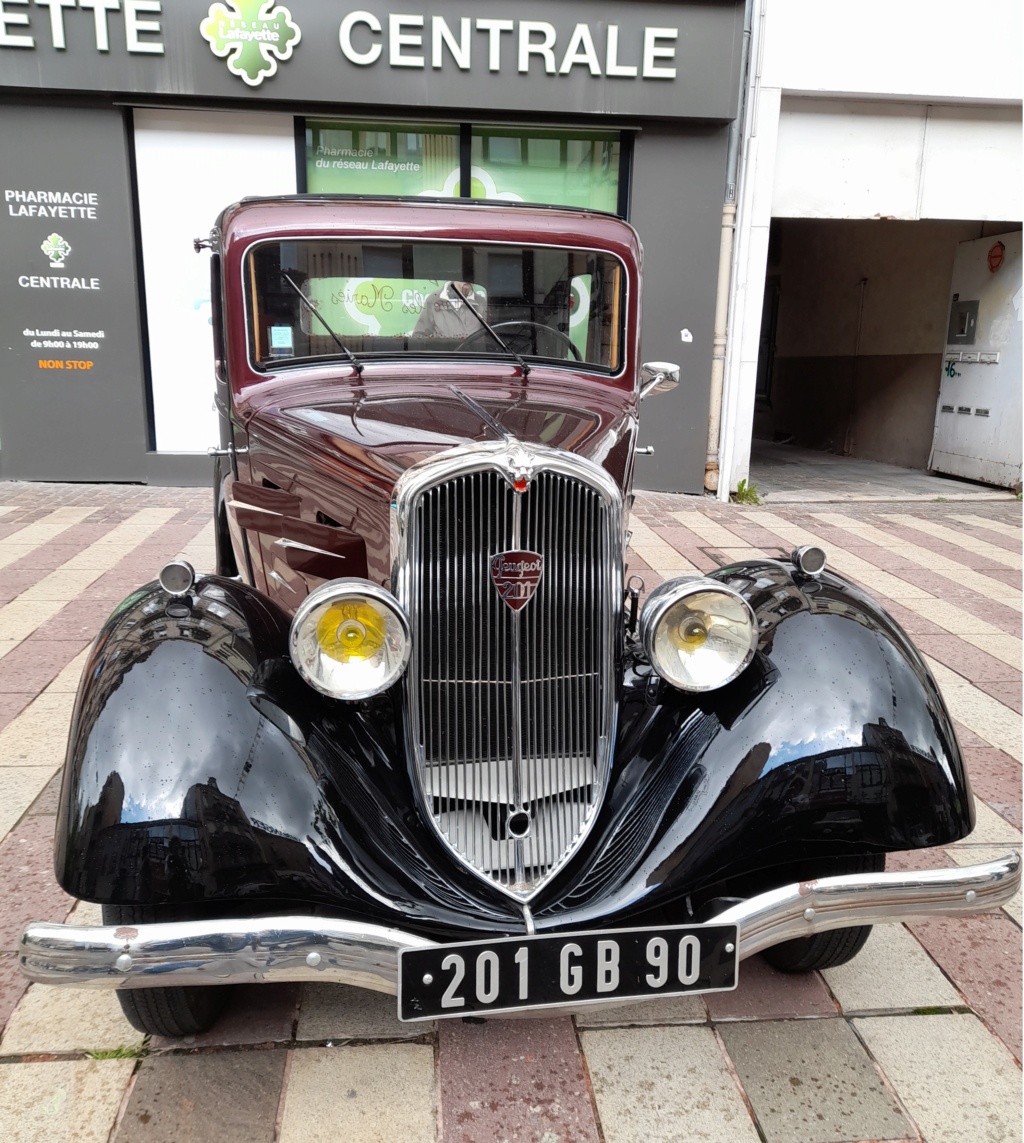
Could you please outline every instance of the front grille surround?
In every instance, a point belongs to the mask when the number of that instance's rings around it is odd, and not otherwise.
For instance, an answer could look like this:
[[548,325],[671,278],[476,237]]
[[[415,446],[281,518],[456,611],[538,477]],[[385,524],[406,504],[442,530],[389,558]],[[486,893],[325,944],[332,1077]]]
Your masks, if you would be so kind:
[[[393,587],[413,626],[413,655],[405,678],[407,750],[427,818],[441,840],[465,867],[516,900],[527,903],[555,876],[591,829],[606,789],[616,722],[615,673],[621,625],[624,522],[621,492],[606,471],[587,459],[554,449],[506,440],[452,450],[408,469],[397,485],[392,504]],[[490,556],[510,550],[541,551],[546,565],[534,597],[518,612],[506,606],[485,571]]]

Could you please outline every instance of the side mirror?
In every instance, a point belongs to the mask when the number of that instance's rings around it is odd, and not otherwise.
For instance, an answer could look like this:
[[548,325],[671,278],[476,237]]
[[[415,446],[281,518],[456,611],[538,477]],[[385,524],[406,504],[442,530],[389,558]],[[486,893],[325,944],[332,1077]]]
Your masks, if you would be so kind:
[[641,387],[639,395],[639,401],[643,401],[651,393],[661,393],[673,391],[679,385],[679,366],[670,362],[647,362],[642,364],[640,373],[641,379]]

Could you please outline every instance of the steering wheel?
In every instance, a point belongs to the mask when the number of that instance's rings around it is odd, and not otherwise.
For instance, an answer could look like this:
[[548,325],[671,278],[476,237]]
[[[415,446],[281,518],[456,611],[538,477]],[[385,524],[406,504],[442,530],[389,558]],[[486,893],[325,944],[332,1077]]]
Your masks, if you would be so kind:
[[[491,326],[494,331],[502,334],[502,339],[509,347],[522,354],[546,357],[559,357],[558,349],[568,348],[572,357],[578,361],[583,360],[579,350],[567,335],[561,331],[541,323],[524,320],[510,320]],[[486,338],[493,342],[488,331],[482,327],[467,336],[455,350],[459,351],[474,348]],[[546,339],[552,352],[545,352],[541,345]],[[508,330],[516,331],[507,336],[502,332]]]

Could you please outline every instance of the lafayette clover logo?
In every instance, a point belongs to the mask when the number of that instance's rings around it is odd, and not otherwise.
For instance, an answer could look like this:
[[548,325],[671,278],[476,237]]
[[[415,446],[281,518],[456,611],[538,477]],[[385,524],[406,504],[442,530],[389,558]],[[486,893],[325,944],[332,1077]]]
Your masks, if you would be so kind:
[[63,268],[65,259],[72,251],[71,245],[60,235],[56,233],[51,233],[40,246],[41,251],[50,259],[50,268]]
[[220,2],[210,6],[207,17],[200,25],[201,34],[209,43],[214,54],[220,58],[228,57],[228,69],[250,86],[258,87],[266,77],[276,74],[278,60],[285,61],[291,57],[294,47],[301,41],[301,31],[286,7],[274,5],[274,0],[229,0],[230,9]]

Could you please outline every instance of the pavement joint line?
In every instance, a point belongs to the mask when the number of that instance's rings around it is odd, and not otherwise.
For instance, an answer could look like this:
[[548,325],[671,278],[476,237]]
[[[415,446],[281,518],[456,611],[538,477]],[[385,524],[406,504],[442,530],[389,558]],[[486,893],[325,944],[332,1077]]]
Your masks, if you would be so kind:
[[[571,1023],[589,1103],[597,1136],[600,1143],[605,1143],[605,1136],[603,1131],[595,1089],[583,1045],[581,1030],[572,1016]],[[439,1121],[438,1137],[439,1142],[445,1138],[442,1132],[440,1090],[438,1090],[437,1102]],[[438,1037],[437,1055],[439,1064],[440,1037]],[[440,1067],[438,1066],[436,1073],[439,1084]]]
[[1014,553],[980,539],[925,519],[902,513],[882,514],[883,519],[890,520],[945,541],[988,558],[991,562],[1000,564],[1015,570],[1021,570],[1024,565],[1024,560],[1020,554]]

